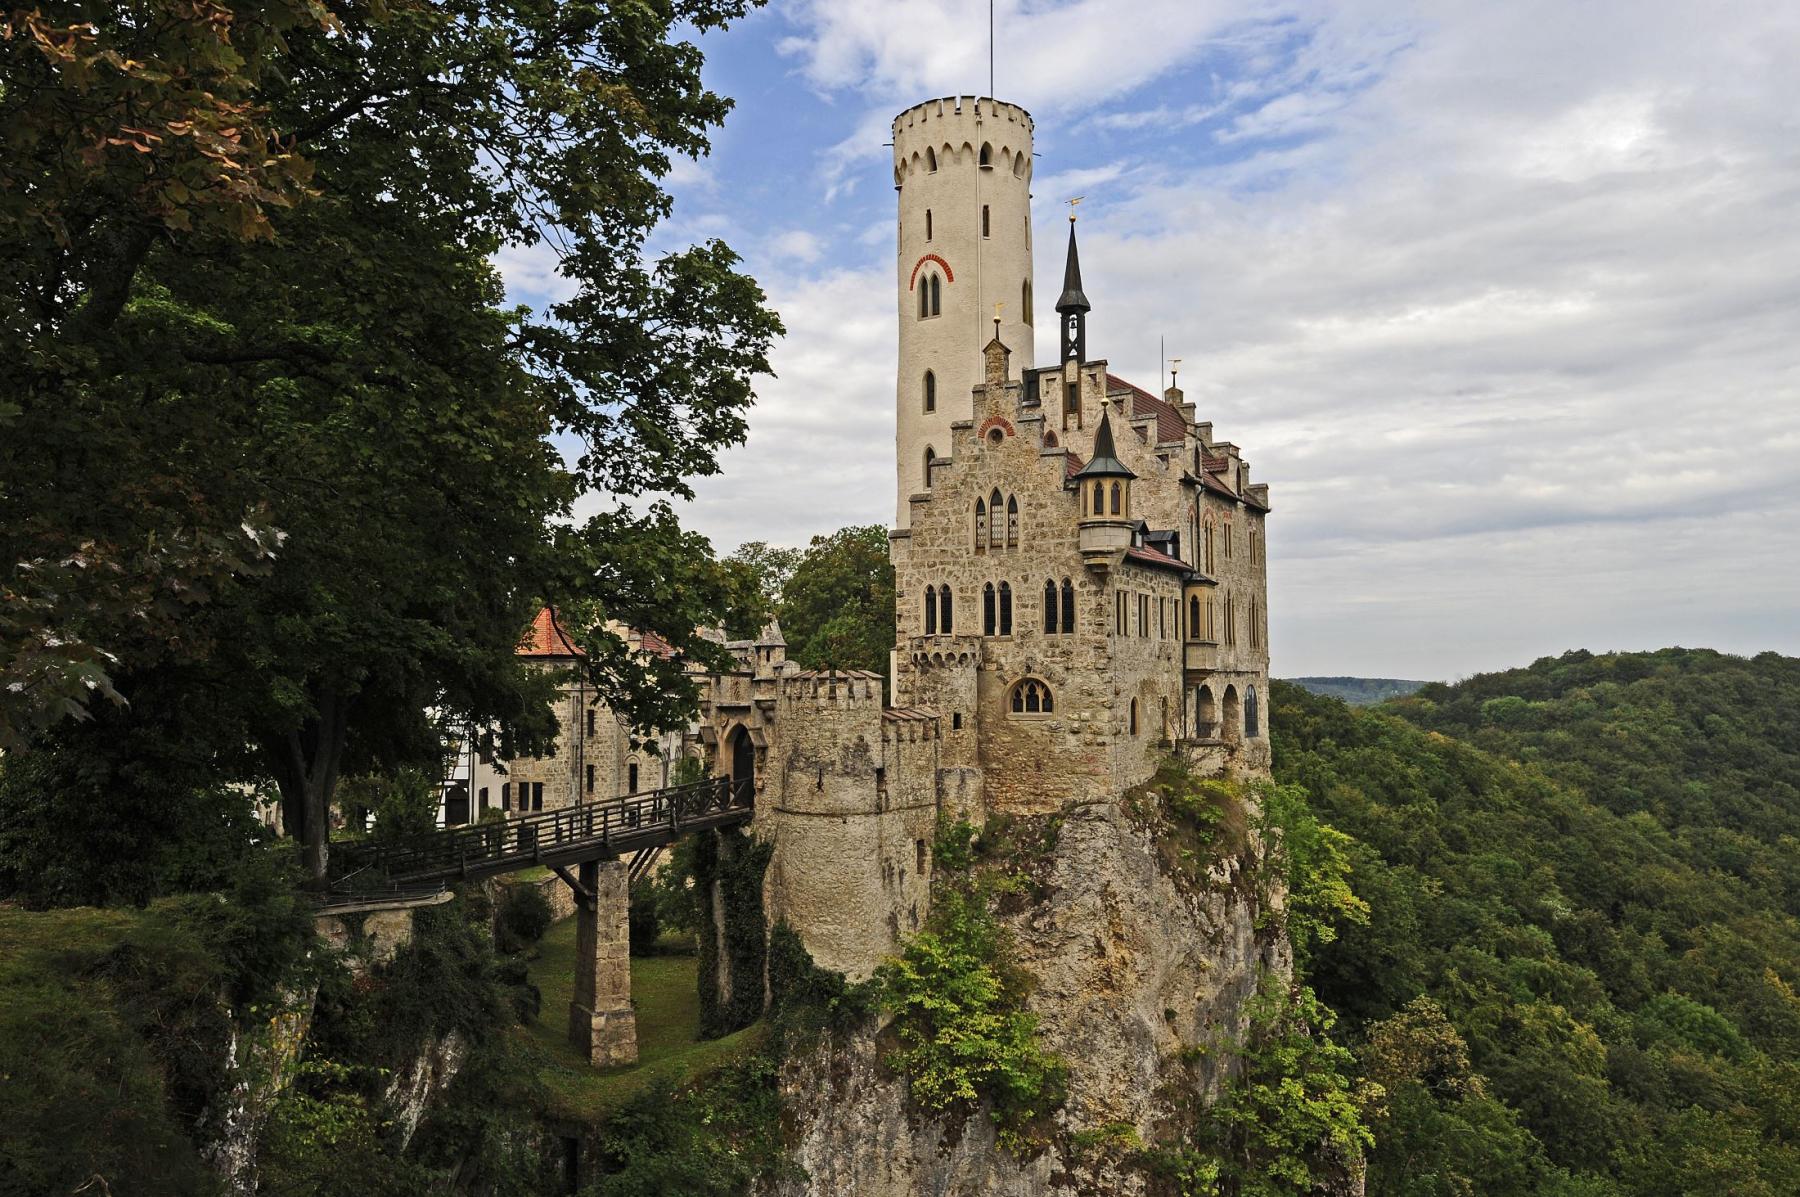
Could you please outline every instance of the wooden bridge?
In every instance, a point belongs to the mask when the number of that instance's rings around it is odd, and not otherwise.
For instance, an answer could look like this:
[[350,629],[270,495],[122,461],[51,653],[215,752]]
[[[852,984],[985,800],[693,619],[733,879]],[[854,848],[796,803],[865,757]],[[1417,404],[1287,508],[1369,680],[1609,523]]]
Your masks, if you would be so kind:
[[636,881],[659,850],[691,831],[745,824],[753,816],[751,780],[719,777],[648,793],[445,830],[387,843],[358,842],[334,845],[331,855],[335,892],[357,891],[359,879],[381,885],[407,885],[477,879],[541,865],[562,872],[569,864],[632,855],[631,880]]
[[331,855],[334,878],[325,905],[359,901],[373,895],[440,888],[447,882],[483,878],[537,866],[553,869],[577,897],[577,957],[574,993],[569,1012],[569,1037],[595,1066],[614,1066],[636,1062],[635,1018],[630,1004],[629,893],[631,884],[647,873],[659,852],[685,834],[749,823],[753,814],[754,781],[749,777],[722,777],[637,795],[441,831],[387,843],[354,842],[335,845]]

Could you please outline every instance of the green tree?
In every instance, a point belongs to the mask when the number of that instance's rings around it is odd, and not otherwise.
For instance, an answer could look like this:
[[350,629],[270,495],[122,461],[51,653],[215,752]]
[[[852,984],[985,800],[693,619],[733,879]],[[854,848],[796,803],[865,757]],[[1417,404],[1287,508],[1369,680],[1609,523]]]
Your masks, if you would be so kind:
[[735,638],[748,638],[757,634],[769,618],[779,611],[786,584],[804,555],[803,550],[769,544],[762,541],[751,541],[741,545],[721,561],[734,585],[733,601],[726,620],[727,632]]
[[[30,620],[8,620],[0,668],[39,668],[53,714],[96,673],[231,694],[231,713],[202,745],[243,776],[273,776],[313,877],[326,871],[327,813],[341,773],[436,761],[440,746],[426,709],[493,731],[479,747],[513,753],[543,747],[554,728],[544,701],[553,682],[522,669],[512,650],[540,602],[579,612],[589,682],[641,725],[670,725],[695,698],[681,657],[713,654],[695,632],[724,613],[730,582],[665,504],[627,505],[646,492],[682,496],[734,440],[779,323],[719,242],[647,260],[643,241],[670,208],[659,182],[675,154],[700,155],[729,104],[701,84],[699,51],[672,30],[715,27],[746,10],[741,2],[547,6],[495,0],[337,8],[143,3],[56,6],[64,32],[0,43],[37,86],[0,92],[0,119],[33,131],[0,151],[0,178],[56,174],[54,214],[9,204],[0,215],[0,259],[35,308],[0,328],[12,375],[0,415],[0,550],[9,562],[65,562],[88,545],[103,578],[162,561],[143,547],[180,545],[171,574],[97,603],[57,581],[33,588]],[[202,170],[240,171],[199,150],[203,90],[245,117],[235,133],[271,156],[231,204],[207,190]],[[505,244],[553,253],[575,293],[541,313],[507,307],[489,255]],[[136,114],[177,73],[217,88],[183,87],[153,114],[164,123],[59,175],[65,147],[93,136],[89,108]],[[603,627],[607,619],[659,632],[681,655],[643,660]],[[154,45],[141,45],[162,9],[202,12]],[[42,668],[43,644],[88,645],[59,674]],[[568,522],[574,498],[585,491],[611,500],[585,524]],[[170,610],[160,624],[135,618],[151,598]],[[553,435],[579,446],[566,464]],[[8,726],[42,726],[29,711]]]
[[878,525],[846,527],[830,535],[814,537],[783,588],[780,614],[791,657],[810,668],[863,669],[886,674],[895,636],[894,579],[885,530]]

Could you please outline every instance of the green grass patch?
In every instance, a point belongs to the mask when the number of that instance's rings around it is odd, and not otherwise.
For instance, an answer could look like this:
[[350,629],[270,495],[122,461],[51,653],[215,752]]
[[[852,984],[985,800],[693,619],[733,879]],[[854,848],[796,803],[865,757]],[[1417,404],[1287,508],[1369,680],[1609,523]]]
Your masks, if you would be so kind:
[[567,1023],[574,982],[576,918],[568,918],[550,927],[529,967],[531,981],[539,987],[543,1000],[537,1018],[517,1031],[520,1042],[536,1063],[539,1077],[550,1094],[550,1114],[591,1123],[650,1085],[682,1087],[712,1070],[743,1057],[762,1042],[762,1027],[756,1025],[715,1040],[699,1040],[700,1008],[697,979],[698,961],[693,955],[661,955],[632,958],[632,994],[637,1013],[639,1064],[628,1068],[594,1069],[568,1041]]

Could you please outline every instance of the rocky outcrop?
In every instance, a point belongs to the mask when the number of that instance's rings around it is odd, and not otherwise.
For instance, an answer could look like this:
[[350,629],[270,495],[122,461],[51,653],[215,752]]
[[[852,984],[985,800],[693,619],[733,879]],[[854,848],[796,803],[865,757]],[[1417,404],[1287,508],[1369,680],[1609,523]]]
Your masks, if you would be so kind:
[[231,1082],[208,1113],[206,1129],[212,1136],[205,1156],[233,1195],[255,1193],[258,1140],[270,1107],[289,1085],[312,1021],[316,986],[287,993],[279,1008],[264,1021],[247,1028],[233,1027],[225,1045],[226,1073]]
[[1040,1038],[1069,1063],[1068,1096],[1046,1151],[1022,1161],[998,1148],[984,1114],[952,1125],[922,1117],[909,1106],[906,1082],[886,1069],[877,1031],[840,1035],[787,1066],[784,1086],[796,1161],[808,1176],[775,1186],[781,1197],[852,1193],[865,1197],[1116,1194],[1143,1193],[1146,1179],[1123,1151],[1083,1150],[1082,1142],[1156,1141],[1178,1126],[1197,1089],[1210,1100],[1230,1067],[1229,1045],[1244,1034],[1245,1009],[1262,970],[1290,970],[1284,938],[1259,932],[1247,858],[1231,855],[1211,867],[1171,868],[1156,817],[1138,817],[1124,801],[1074,805],[1057,818],[1053,844],[1023,855],[1015,863],[1030,876],[1023,893],[1005,899],[1000,911],[1016,940],[1018,961],[1036,981],[1029,1005],[1040,1018]]
[[460,1033],[453,1031],[441,1037],[432,1039],[406,1067],[396,1070],[383,1095],[391,1113],[397,1150],[404,1152],[435,1100],[447,1090],[468,1057],[468,1045]]

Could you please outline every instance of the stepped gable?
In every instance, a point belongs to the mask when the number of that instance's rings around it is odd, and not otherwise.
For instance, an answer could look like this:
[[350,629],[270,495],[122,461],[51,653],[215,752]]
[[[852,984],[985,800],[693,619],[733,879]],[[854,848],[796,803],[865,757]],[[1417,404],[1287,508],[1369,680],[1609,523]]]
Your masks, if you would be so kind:
[[1183,441],[1187,434],[1187,423],[1179,411],[1166,401],[1115,375],[1107,373],[1108,397],[1127,392],[1132,400],[1129,416],[1133,419],[1155,418],[1157,424],[1157,444]]

